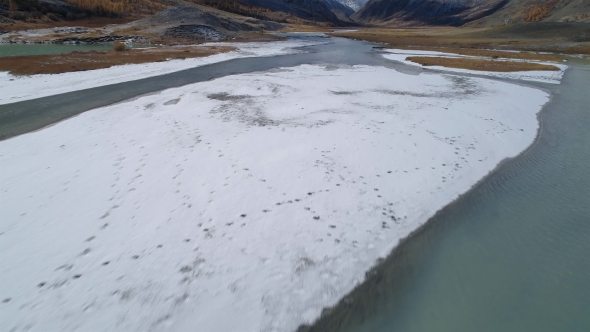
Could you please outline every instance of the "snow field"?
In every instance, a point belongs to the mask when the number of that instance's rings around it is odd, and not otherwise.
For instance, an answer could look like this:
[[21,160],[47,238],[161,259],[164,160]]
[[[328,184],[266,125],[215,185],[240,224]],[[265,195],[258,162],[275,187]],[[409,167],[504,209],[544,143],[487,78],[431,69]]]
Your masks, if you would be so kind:
[[539,90],[491,80],[436,73],[408,75],[382,67],[361,66],[333,68],[305,65],[266,72],[232,76],[172,89],[108,107],[92,110],[47,128],[0,142],[0,237],[1,309],[0,330],[63,331],[294,331],[301,323],[310,323],[364,279],[365,272],[441,208],[466,191],[505,158],[515,156],[533,142],[538,128],[536,114],[548,100],[548,94]]

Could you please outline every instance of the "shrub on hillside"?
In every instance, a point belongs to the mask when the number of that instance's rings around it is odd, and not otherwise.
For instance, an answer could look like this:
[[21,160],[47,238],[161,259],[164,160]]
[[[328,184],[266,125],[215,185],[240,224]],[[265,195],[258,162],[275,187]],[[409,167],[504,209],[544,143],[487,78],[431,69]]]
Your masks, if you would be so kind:
[[67,2],[76,6],[79,10],[84,11],[94,16],[111,17],[125,16],[131,14],[153,14],[166,8],[171,1],[167,0],[64,0]]
[[39,4],[38,0],[8,0],[8,6],[11,12],[12,11],[18,11],[16,10],[25,11],[31,11],[36,9],[40,5]]
[[66,2],[70,3],[78,7],[79,9],[88,11],[99,16],[109,16],[116,15],[123,12],[125,8],[127,1],[98,0],[97,0],[66,0]]
[[549,15],[550,11],[548,7],[542,6],[535,6],[530,8],[526,13],[525,11],[524,19],[525,21],[530,22],[538,22],[542,20]]
[[125,43],[121,42],[117,42],[113,45],[113,49],[118,52],[123,51],[127,48],[126,47]]

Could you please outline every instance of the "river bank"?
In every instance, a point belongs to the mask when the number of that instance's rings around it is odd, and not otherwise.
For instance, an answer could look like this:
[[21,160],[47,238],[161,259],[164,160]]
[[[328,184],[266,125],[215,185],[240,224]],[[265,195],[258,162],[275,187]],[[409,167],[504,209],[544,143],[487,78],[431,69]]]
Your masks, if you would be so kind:
[[123,66],[133,64],[141,64],[163,62],[174,59],[179,60],[207,57],[213,55],[233,51],[237,48],[226,46],[185,46],[183,47],[151,48],[125,49],[121,50],[72,52],[64,54],[52,55],[20,56],[0,57],[0,71],[7,72],[13,77],[23,76],[57,74],[103,69],[117,66],[119,70]]
[[[165,61],[146,63],[129,64],[84,71],[67,72],[56,75],[50,74],[41,74],[26,76],[15,76],[6,71],[0,73],[0,88],[7,93],[0,95],[0,104],[6,104],[74,91],[112,84],[125,82],[176,72],[209,64],[222,62],[233,59],[252,57],[274,56],[297,52],[296,48],[313,44],[304,42],[290,41],[277,41],[279,42],[245,43],[213,43],[196,46],[197,51],[202,49],[206,52],[213,47],[218,48],[225,52],[213,52],[218,54],[184,59],[169,59]],[[178,55],[179,52],[163,51],[165,53]],[[182,49],[191,47],[175,47]]]

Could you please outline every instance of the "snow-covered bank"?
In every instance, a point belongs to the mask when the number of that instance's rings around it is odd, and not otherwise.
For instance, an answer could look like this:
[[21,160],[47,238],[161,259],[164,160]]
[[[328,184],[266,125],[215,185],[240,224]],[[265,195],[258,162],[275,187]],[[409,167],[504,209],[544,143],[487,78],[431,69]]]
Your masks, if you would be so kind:
[[0,104],[5,104],[90,88],[100,86],[124,82],[150,77],[237,58],[281,55],[298,52],[294,48],[315,44],[312,42],[289,40],[285,41],[246,43],[208,43],[203,46],[233,46],[239,48],[236,51],[214,55],[208,57],[166,61],[166,62],[125,65],[90,71],[72,72],[60,74],[49,74],[25,76],[14,76],[6,72],[0,72]]
[[276,71],[232,76],[173,89],[85,113],[42,130],[0,142],[0,211],[1,313],[0,330],[78,331],[291,331],[319,316],[323,307],[333,305],[364,278],[365,271],[438,210],[468,189],[505,158],[517,155],[533,141],[537,130],[536,114],[549,97],[542,91],[497,81],[431,73],[412,76],[382,67],[357,66],[337,68],[305,65]]
[[[533,81],[556,84],[560,83],[563,76],[568,67],[567,65],[550,62],[532,61],[527,60],[529,62],[550,65],[558,67],[560,71],[527,71],[505,72],[481,71],[472,70],[439,66],[423,66],[418,63],[406,60],[407,57],[414,56],[427,56],[457,58],[480,59],[485,59],[487,58],[432,51],[389,49],[384,49],[384,51],[390,53],[382,55],[387,59],[397,61],[409,65],[425,68],[449,72],[475,74],[511,79]],[[509,59],[501,59],[497,61],[524,61],[526,60]]]

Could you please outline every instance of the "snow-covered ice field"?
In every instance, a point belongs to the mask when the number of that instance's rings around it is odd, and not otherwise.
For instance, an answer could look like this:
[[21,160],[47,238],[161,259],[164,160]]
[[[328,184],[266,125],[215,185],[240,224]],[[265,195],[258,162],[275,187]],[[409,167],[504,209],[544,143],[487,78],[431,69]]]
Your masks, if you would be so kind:
[[414,56],[424,56],[473,59],[490,59],[488,58],[462,55],[451,53],[447,53],[434,51],[412,50],[390,49],[383,49],[390,54],[383,54],[384,58],[400,62],[409,65],[436,70],[450,72],[458,73],[475,74],[510,79],[532,81],[555,84],[560,84],[564,74],[568,67],[567,65],[550,62],[523,60],[502,58],[494,61],[530,62],[555,66],[560,69],[557,71],[525,71],[507,72],[479,71],[466,69],[454,68],[439,66],[422,66],[421,64],[406,60],[407,57]]
[[290,331],[317,318],[324,307],[333,305],[363,279],[366,271],[434,213],[466,191],[505,158],[517,155],[534,141],[538,126],[536,114],[550,97],[544,91],[493,80],[436,73],[409,75],[382,67],[360,66],[339,68],[307,65],[268,72],[232,76],[172,89],[108,107],[92,110],[44,129],[0,142],[0,272],[0,331]]
[[238,48],[234,51],[200,58],[193,58],[181,60],[171,60],[166,62],[124,65],[89,71],[72,72],[60,74],[47,74],[24,76],[14,76],[6,72],[0,72],[0,105],[49,96],[69,92],[156,76],[205,65],[239,58],[284,55],[299,52],[293,48],[318,44],[310,41],[285,40],[287,41],[240,43],[207,43],[202,46],[233,46]]

